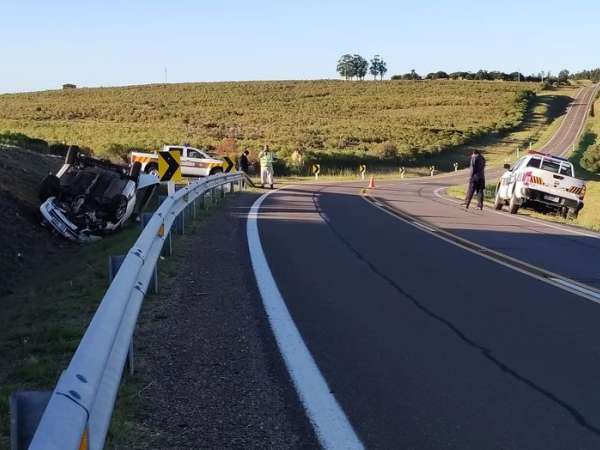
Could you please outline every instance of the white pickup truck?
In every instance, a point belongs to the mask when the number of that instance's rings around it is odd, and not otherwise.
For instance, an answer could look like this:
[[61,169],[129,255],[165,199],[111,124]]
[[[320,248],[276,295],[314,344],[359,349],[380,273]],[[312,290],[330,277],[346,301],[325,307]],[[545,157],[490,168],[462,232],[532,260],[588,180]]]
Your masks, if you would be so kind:
[[[223,171],[224,160],[214,158],[202,150],[184,145],[169,145],[163,147],[162,151],[176,151],[181,154],[180,161],[181,170],[183,176],[194,177],[202,177],[224,172]],[[138,161],[141,163],[142,169],[145,173],[152,173],[158,175],[158,157],[157,153],[152,153],[132,152],[130,156],[131,165]]]
[[508,204],[510,213],[515,214],[520,207],[531,207],[537,210],[558,212],[564,217],[570,216],[575,218],[583,206],[583,201],[586,189],[585,182],[575,177],[573,165],[567,160],[553,155],[535,152],[531,152],[518,160],[511,166],[507,164],[503,167],[508,170],[503,174],[497,187],[494,205],[497,210],[502,209],[503,205]]

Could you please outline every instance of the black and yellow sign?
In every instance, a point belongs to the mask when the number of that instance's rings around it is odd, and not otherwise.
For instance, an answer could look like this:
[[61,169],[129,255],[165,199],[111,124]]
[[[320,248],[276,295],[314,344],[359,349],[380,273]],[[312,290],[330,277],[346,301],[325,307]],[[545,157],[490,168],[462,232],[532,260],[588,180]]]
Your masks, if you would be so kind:
[[365,166],[364,164],[359,166],[359,173],[363,174],[363,175],[365,174],[367,169],[366,164]]
[[223,158],[224,160],[223,165],[223,169],[224,173],[228,173],[232,171],[232,168],[235,172],[233,161],[227,156],[224,156]]
[[166,182],[170,181],[177,182],[182,180],[180,161],[180,153],[177,151],[158,151],[159,178],[161,182]]
[[315,175],[319,175],[320,171],[320,164],[313,164],[312,167],[312,173]]

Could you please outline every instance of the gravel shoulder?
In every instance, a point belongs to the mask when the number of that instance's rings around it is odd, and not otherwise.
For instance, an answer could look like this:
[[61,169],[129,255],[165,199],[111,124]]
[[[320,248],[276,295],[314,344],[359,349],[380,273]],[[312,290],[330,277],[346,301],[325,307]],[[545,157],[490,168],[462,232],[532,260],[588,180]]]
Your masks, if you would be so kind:
[[197,224],[192,232],[176,240],[174,256],[163,262],[159,294],[148,298],[144,304],[135,338],[136,354],[136,374],[121,392],[109,448],[133,448],[180,449],[188,448],[233,449],[270,448],[285,449],[318,448],[317,442],[290,380],[270,329],[255,282],[249,259],[245,229],[247,212],[258,194],[248,192],[231,197]]

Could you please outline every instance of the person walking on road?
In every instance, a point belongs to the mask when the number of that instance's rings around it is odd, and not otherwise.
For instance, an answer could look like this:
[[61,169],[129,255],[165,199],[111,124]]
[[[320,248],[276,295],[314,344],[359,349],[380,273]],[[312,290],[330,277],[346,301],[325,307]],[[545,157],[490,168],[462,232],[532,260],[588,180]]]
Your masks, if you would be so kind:
[[271,186],[269,187],[273,190],[273,168],[274,156],[272,152],[266,144],[263,149],[259,155],[261,170],[261,184],[264,189],[266,183]]
[[240,157],[239,162],[239,169],[246,174],[248,174],[249,168],[249,160],[248,158],[249,152],[248,150],[244,150]]
[[478,201],[478,207],[481,211],[483,208],[483,200],[485,185],[485,173],[484,175],[486,160],[477,149],[473,151],[470,162],[470,175],[467,195],[465,201],[465,208],[468,209],[470,205],[473,196],[476,192]]

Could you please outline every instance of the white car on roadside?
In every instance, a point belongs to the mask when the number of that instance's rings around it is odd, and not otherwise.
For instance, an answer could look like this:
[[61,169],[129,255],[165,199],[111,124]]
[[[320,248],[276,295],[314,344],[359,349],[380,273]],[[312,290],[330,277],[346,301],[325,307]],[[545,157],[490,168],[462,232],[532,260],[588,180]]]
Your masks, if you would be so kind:
[[[180,160],[181,172],[183,176],[192,177],[203,177],[224,172],[224,159],[218,159],[213,157],[205,151],[184,145],[168,145],[163,147],[162,151],[174,151],[180,153]],[[158,175],[158,153],[132,152],[130,156],[131,164],[139,162],[143,172]]]
[[511,214],[515,214],[520,207],[528,207],[544,212],[551,211],[559,213],[564,217],[570,216],[575,218],[583,207],[586,188],[584,181],[576,178],[573,165],[566,159],[548,154],[536,152],[531,152],[515,162],[512,166],[505,164],[504,168],[508,170],[502,176],[496,189],[495,208],[499,211],[504,205],[508,205]]

